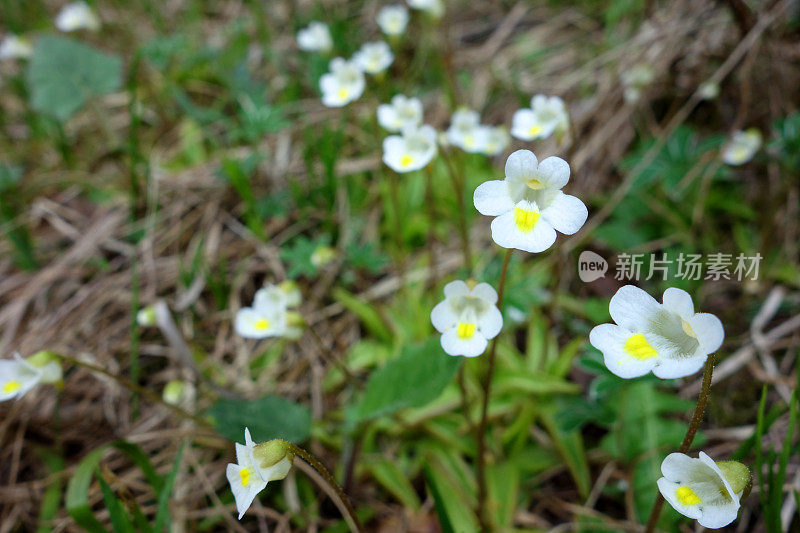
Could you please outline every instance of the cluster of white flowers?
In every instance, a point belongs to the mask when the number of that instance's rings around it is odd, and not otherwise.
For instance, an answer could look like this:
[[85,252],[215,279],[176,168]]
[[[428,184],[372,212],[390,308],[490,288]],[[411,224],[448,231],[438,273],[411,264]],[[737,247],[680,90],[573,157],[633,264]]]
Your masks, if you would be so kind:
[[62,380],[62,369],[61,364],[53,354],[47,351],[42,351],[24,360],[18,354],[14,354],[13,359],[0,359],[0,401],[4,401],[22,397],[38,384],[60,384]]
[[521,109],[515,112],[512,118],[511,136],[524,141],[532,141],[538,139],[545,139],[555,134],[559,139],[569,131],[569,117],[563,100],[557,96],[549,97],[540,93],[531,98],[530,108]]
[[734,166],[742,165],[750,161],[762,145],[762,135],[757,129],[752,128],[744,131],[736,131],[723,149],[721,157],[724,163]]
[[448,144],[455,146],[469,153],[480,153],[490,156],[498,155],[505,150],[510,142],[510,137],[507,130],[502,126],[492,126],[480,124],[480,116],[476,111],[465,108],[460,108],[453,113],[450,126],[445,133],[445,138]]
[[299,314],[290,310],[300,305],[301,301],[301,294],[296,284],[290,281],[275,285],[269,284],[256,292],[252,306],[242,308],[237,312],[234,323],[234,329],[241,336],[246,338],[261,339],[272,337],[285,337],[291,339],[299,338],[302,333],[303,320]]

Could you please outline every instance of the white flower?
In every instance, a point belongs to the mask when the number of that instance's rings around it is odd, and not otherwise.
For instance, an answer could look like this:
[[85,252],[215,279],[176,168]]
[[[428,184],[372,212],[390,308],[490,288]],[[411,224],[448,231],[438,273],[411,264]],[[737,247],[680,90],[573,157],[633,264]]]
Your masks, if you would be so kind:
[[228,463],[226,470],[226,476],[231,486],[240,520],[259,492],[265,488],[268,482],[285,478],[292,465],[292,456],[284,455],[278,462],[266,461],[269,466],[263,466],[265,462],[262,457],[257,457],[257,447],[252,440],[249,429],[245,428],[245,446],[235,442],[237,464]]
[[269,337],[294,336],[296,327],[288,308],[299,305],[301,296],[299,290],[290,282],[286,282],[280,286],[268,285],[256,292],[254,299],[253,306],[241,308],[236,314],[234,327],[236,332],[243,337],[261,339]]
[[383,41],[377,41],[363,44],[360,50],[354,54],[352,60],[365,72],[371,74],[377,74],[383,71],[391,65],[394,59],[394,56],[389,45]]
[[480,119],[478,112],[465,108],[460,108],[454,112],[451,118],[451,124],[446,133],[449,144],[456,146],[466,151],[474,153],[482,151],[487,136],[487,132],[481,130]]
[[571,236],[582,227],[588,216],[587,208],[579,198],[562,193],[561,189],[569,181],[570,169],[566,161],[557,157],[549,157],[539,163],[533,153],[528,150],[518,150],[508,157],[505,167],[505,179],[484,182],[475,190],[473,199],[476,209],[484,215],[497,217],[491,222],[492,238],[500,247],[518,249],[530,252],[541,252],[549,248],[555,241],[557,231]]
[[327,52],[331,50],[333,45],[329,29],[327,25],[318,21],[311,21],[307,27],[300,30],[297,34],[297,41],[299,48],[305,51],[316,52]]
[[760,149],[762,142],[762,137],[760,132],[756,128],[752,128],[745,131],[736,131],[724,148],[722,152],[722,159],[725,164],[736,166],[741,165],[750,161],[755,154]]
[[444,5],[442,0],[408,0],[408,3],[411,8],[424,11],[437,18],[443,14],[444,10]]
[[55,25],[60,31],[67,32],[83,29],[94,31],[100,29],[100,20],[92,10],[85,2],[79,1],[67,5],[62,8],[55,20]]
[[569,126],[569,118],[563,100],[557,96],[548,97],[539,93],[531,99],[531,108],[521,109],[515,112],[512,118],[511,134],[518,139],[525,141],[531,141],[539,138],[544,139],[555,133],[560,135],[566,132]]
[[398,93],[393,97],[390,104],[380,104],[377,109],[377,119],[380,126],[389,131],[394,132],[400,131],[408,125],[417,127],[422,123],[423,117],[423,109],[421,101],[417,98],[410,98]]
[[697,459],[681,453],[672,453],[666,457],[661,466],[663,477],[657,481],[659,491],[675,510],[689,518],[696,519],[701,526],[711,529],[721,528],[736,520],[743,491],[750,478],[749,470],[743,464],[732,461],[716,463],[701,450]]
[[436,330],[442,333],[441,344],[445,352],[452,356],[476,357],[485,351],[489,340],[498,335],[502,327],[503,319],[500,311],[496,306],[498,296],[495,290],[487,283],[466,282],[459,280],[448,283],[444,288],[445,299],[434,307],[431,313],[431,321]]
[[14,354],[14,358],[0,360],[0,401],[10,400],[24,395],[39,383],[58,384],[62,379],[62,370],[60,362],[49,352],[43,351],[23,360],[18,354]]
[[653,81],[655,77],[655,71],[648,63],[638,63],[628,70],[622,73],[620,77],[622,83],[624,87],[623,99],[631,104],[638,101],[641,95],[641,91]]
[[407,126],[403,129],[402,134],[389,136],[383,142],[383,162],[397,173],[406,173],[424,168],[433,158],[437,152],[437,132],[432,126],[422,125],[421,127]]
[[483,126],[486,132],[486,140],[483,147],[483,152],[485,155],[492,156],[498,155],[506,150],[511,140],[508,130],[502,126],[493,127],[489,126]]
[[706,313],[695,313],[691,296],[679,288],[668,288],[663,295],[663,304],[659,304],[654,298],[644,291],[632,285],[627,285],[620,288],[610,301],[609,312],[616,324],[601,324],[592,329],[589,338],[591,344],[603,353],[605,364],[611,372],[623,378],[632,378],[644,375],[651,371],[658,377],[664,379],[678,378],[693,374],[701,368],[709,355],[721,346],[724,336],[722,324],[716,316]]
[[338,57],[331,60],[329,67],[330,71],[320,78],[320,88],[323,94],[322,99],[323,104],[328,107],[341,107],[359,98],[363,93],[365,86],[365,79],[362,69],[354,62]]
[[0,45],[0,60],[13,59],[25,59],[31,57],[33,53],[33,49],[32,44],[28,40],[13,34],[10,34],[5,37]]
[[391,36],[397,36],[404,32],[409,20],[409,15],[408,10],[402,5],[396,4],[383,7],[379,12],[377,16],[377,22],[384,34]]

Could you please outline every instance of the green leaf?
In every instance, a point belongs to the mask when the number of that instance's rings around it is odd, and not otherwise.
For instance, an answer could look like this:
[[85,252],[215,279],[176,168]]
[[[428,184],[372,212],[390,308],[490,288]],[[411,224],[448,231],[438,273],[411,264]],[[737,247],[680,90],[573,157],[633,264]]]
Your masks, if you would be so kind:
[[471,503],[464,493],[463,488],[458,486],[445,472],[439,464],[429,463],[424,466],[425,475],[429,489],[433,498],[442,533],[456,533],[478,531],[478,522],[473,512]]
[[[63,480],[61,476],[57,475],[50,476],[51,481],[48,485],[43,495],[40,507],[38,522],[36,533],[47,533],[53,530],[53,520],[59,510]],[[46,464],[51,474],[56,474],[64,470],[64,461],[62,457],[46,449],[37,450],[38,454]]]
[[348,413],[352,422],[388,415],[404,408],[420,407],[437,398],[448,384],[451,383],[461,362],[460,358],[446,355],[442,350],[437,337],[433,337],[424,342],[404,346],[400,355],[372,374],[367,383],[361,401]]
[[27,72],[27,80],[31,93],[31,105],[35,110],[52,115],[63,122],[85,105],[90,98],[115,91],[120,87],[122,63],[120,58],[99,51],[89,46],[68,38],[52,36],[42,36],[37,40],[36,47]]
[[590,472],[582,437],[578,431],[563,431],[555,421],[555,404],[548,402],[540,405],[540,416],[558,451],[568,468],[578,488],[580,495],[585,498],[588,494],[590,487]]
[[421,504],[417,495],[406,474],[403,473],[397,464],[386,459],[380,458],[374,460],[370,460],[365,463],[364,467],[379,483],[402,503],[404,507],[416,510],[420,508]]
[[387,343],[391,343],[393,336],[391,331],[379,313],[373,305],[359,299],[342,288],[338,287],[333,289],[332,293],[333,297],[349,311],[357,315],[366,328],[379,339]]
[[158,507],[154,521],[153,530],[157,533],[163,530],[169,523],[169,500],[172,493],[172,489],[179,470],[180,465],[185,445],[184,443],[181,447],[177,455],[172,469],[165,481],[163,487],[158,495]]
[[518,502],[520,477],[519,470],[516,464],[507,461],[502,463],[487,466],[487,477],[490,509],[489,516],[494,517],[495,523],[503,528],[510,528],[513,522],[513,518]]
[[243,442],[245,426],[249,429],[255,442],[261,442],[279,438],[295,443],[302,442],[309,438],[311,429],[311,414],[309,409],[295,402],[273,395],[269,395],[253,400],[220,399],[208,410],[219,433],[235,442]]
[[98,468],[98,477],[104,501],[109,513],[112,526],[115,533],[136,533],[133,525],[111,488],[100,473]]
[[88,500],[90,487],[93,475],[102,456],[107,447],[103,446],[92,451],[79,463],[67,487],[65,499],[65,506],[68,513],[80,527],[91,533],[106,533],[107,531],[99,521],[95,518]]

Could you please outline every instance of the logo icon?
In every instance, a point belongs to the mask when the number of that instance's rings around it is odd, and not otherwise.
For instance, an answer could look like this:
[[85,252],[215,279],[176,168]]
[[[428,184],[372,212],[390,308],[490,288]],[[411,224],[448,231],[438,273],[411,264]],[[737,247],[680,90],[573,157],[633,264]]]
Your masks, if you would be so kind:
[[603,277],[608,270],[608,263],[603,257],[593,251],[585,250],[580,255],[578,261],[578,274],[580,279],[584,282],[589,283]]

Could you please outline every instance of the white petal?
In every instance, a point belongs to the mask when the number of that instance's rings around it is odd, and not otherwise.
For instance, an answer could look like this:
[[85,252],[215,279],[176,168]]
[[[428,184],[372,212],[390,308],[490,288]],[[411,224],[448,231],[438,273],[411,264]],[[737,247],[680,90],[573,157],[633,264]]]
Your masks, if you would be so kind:
[[249,447],[254,446],[255,443],[253,441],[250,433],[249,428],[245,427],[245,446]]
[[518,150],[509,155],[505,165],[505,174],[507,178],[516,179],[526,179],[533,172],[535,172],[538,166],[538,162],[534,153],[528,150]]
[[729,497],[737,502],[739,501],[740,495],[734,493],[733,489],[721,470],[715,461],[703,451],[699,451],[699,461],[712,470],[722,482],[727,490]]
[[501,312],[493,305],[480,316],[478,320],[477,327],[481,334],[487,339],[491,339],[497,336],[501,331],[503,323],[503,318]]
[[701,516],[702,512],[698,506],[685,506],[676,500],[676,491],[680,485],[661,477],[657,482],[657,485],[662,495],[676,511],[690,518],[695,519],[699,518]]
[[699,344],[700,344],[696,353],[706,355],[712,353],[719,349],[724,339],[724,330],[721,322],[715,315],[707,313],[697,313],[687,321],[697,336]]
[[732,522],[737,518],[738,512],[740,506],[738,502],[733,501],[725,505],[714,505],[704,506],[701,515],[697,520],[700,525],[709,529],[718,529],[726,526]]
[[551,156],[540,162],[538,166],[538,173],[544,178],[540,180],[547,188],[561,189],[569,182],[570,170],[568,163],[559,157]]
[[514,203],[509,194],[507,185],[505,181],[495,180],[491,180],[483,183],[476,188],[473,197],[473,202],[476,208],[481,214],[489,216],[497,216],[507,212],[513,209]]
[[633,285],[627,285],[620,288],[610,300],[609,311],[612,318],[616,323],[632,332],[639,332],[648,329],[649,324],[655,316],[661,309],[661,305],[645,291]]
[[239,465],[233,464],[228,464],[226,470],[226,476],[231,486],[240,520],[252,503],[257,494],[266,487],[267,483],[261,480],[256,471],[253,471],[251,480],[246,487],[242,486],[240,472],[243,468]]
[[241,308],[236,315],[234,323],[234,328],[237,334],[246,338],[262,339],[272,336],[278,336],[280,332],[277,326],[274,322],[270,322],[268,328],[261,328],[257,327],[258,321],[266,318],[257,313],[251,308]]
[[483,282],[484,283],[479,283],[472,289],[470,294],[473,296],[481,299],[492,305],[495,305],[498,299],[498,295],[494,288],[490,284]]
[[690,473],[695,467],[697,460],[685,454],[676,452],[668,455],[662,462],[661,467],[661,471],[664,477],[670,481],[677,483],[684,483],[690,479]]
[[653,374],[662,379],[673,379],[692,375],[699,371],[703,366],[706,360],[706,356],[696,356],[689,358],[677,358],[663,357],[659,358],[658,364],[653,370]]
[[491,223],[492,239],[500,246],[506,248],[513,248],[532,253],[538,253],[546,250],[556,241],[556,233],[552,226],[541,217],[529,233],[523,233],[516,227],[513,210],[495,218]]
[[516,111],[512,118],[512,126],[510,132],[513,137],[525,141],[530,141],[538,136],[538,132],[534,135],[531,134],[531,127],[535,124],[537,119],[535,114],[531,109],[525,108]]
[[464,281],[460,280],[455,280],[445,285],[443,291],[446,298],[452,298],[457,296],[466,295],[470,293],[470,289]]
[[632,333],[614,324],[601,324],[592,329],[589,336],[590,344],[596,348],[603,354],[605,366],[614,374],[625,379],[636,378],[647,374],[653,369],[658,360],[658,356],[646,359],[640,359],[634,358],[627,354],[623,348],[625,343],[630,337]]
[[257,467],[259,475],[263,479],[268,482],[285,479],[293,464],[285,457],[278,462],[278,463],[266,468]]
[[588,211],[584,203],[575,196],[567,195],[560,191],[558,191],[549,206],[541,211],[541,216],[547,220],[557,231],[567,235],[571,235],[577,232],[583,225],[586,221],[588,216]]
[[692,299],[688,292],[678,288],[670,287],[664,291],[662,300],[664,308],[679,315],[684,320],[688,320],[694,316],[694,309]]
[[445,298],[445,300],[436,305],[431,312],[431,321],[435,329],[440,332],[444,332],[450,328],[454,327],[458,321],[458,317],[455,313],[449,300]]
[[451,328],[443,333],[441,339],[441,346],[447,355],[456,356],[475,357],[481,355],[486,349],[488,342],[482,335],[477,332],[468,340],[463,340],[458,337],[456,328]]
[[[42,372],[17,356],[12,360],[6,359],[0,361],[0,401],[5,401],[22,396],[32,389],[35,385],[39,383],[42,377]],[[13,382],[13,386],[6,392],[2,392],[8,384]]]
[[392,105],[386,104],[382,104],[378,106],[377,113],[377,119],[380,126],[389,131],[394,132],[399,131],[400,126],[396,111]]

